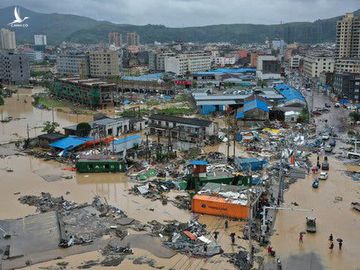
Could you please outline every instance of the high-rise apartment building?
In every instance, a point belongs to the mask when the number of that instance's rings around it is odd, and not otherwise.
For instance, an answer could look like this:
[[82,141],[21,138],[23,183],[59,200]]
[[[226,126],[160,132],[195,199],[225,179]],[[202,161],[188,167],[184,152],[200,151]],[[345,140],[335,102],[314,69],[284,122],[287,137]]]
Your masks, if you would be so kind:
[[117,47],[121,47],[122,43],[122,35],[118,32],[109,32],[108,36],[109,40],[109,44],[112,45],[116,46]]
[[127,34],[127,45],[130,46],[136,46],[140,45],[140,38],[138,34],[134,32],[130,32],[128,33]]
[[2,51],[4,52],[0,52],[0,82],[8,84],[26,84],[29,82],[30,74],[30,70],[28,57],[23,54],[17,54],[10,52]]
[[336,31],[336,59],[347,58],[353,58],[360,57],[360,16],[355,16],[351,13],[347,13],[342,19],[337,22]]
[[119,54],[115,51],[106,50],[102,51],[91,51],[89,54],[90,72],[90,76],[95,77],[101,77],[118,76],[120,72],[119,69]]
[[42,46],[46,46],[47,44],[47,36],[42,34],[37,34],[35,35],[34,36],[34,44],[37,45]]
[[0,31],[0,49],[7,50],[12,50],[16,49],[16,43],[15,32],[8,30],[9,29],[2,28]]

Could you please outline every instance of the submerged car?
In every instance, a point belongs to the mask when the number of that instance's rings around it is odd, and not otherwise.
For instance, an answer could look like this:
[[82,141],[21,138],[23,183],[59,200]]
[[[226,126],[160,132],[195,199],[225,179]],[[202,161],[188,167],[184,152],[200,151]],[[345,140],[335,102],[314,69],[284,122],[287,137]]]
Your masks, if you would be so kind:
[[315,233],[316,231],[316,218],[306,217],[306,231],[310,233]]
[[318,188],[319,186],[319,179],[315,179],[312,184],[313,189],[314,188]]
[[326,180],[328,177],[328,173],[323,171],[320,173],[319,180]]

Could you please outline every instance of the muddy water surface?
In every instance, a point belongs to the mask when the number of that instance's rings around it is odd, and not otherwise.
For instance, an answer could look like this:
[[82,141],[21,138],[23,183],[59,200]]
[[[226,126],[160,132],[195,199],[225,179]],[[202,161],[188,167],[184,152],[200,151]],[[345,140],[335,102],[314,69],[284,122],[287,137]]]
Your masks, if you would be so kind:
[[[284,211],[279,211],[276,219],[275,228],[276,231],[271,240],[272,244],[281,257],[285,258],[291,255],[313,252],[320,255],[323,264],[326,269],[360,269],[360,263],[359,257],[360,247],[360,214],[351,209],[351,201],[360,201],[360,183],[352,180],[344,175],[343,171],[345,168],[340,162],[333,158],[330,158],[330,168],[328,180],[320,182],[320,187],[314,190],[311,185],[314,175],[310,175],[307,179],[299,180],[294,184],[290,188],[285,194],[285,204],[289,204],[295,202],[299,204],[299,208],[308,209],[313,209],[313,212]],[[311,216],[316,217],[317,225],[317,232],[314,234],[305,234],[304,241],[301,245],[298,240],[299,233],[305,230],[305,222],[306,216]],[[335,242],[335,246],[334,251],[330,252],[328,238],[332,232]],[[338,250],[337,238],[342,238],[344,241],[343,250]],[[285,269],[292,269],[291,265],[287,265]]]
[[[0,106],[0,119],[6,119],[6,117],[10,116],[14,119],[19,118],[7,123],[0,123],[0,143],[8,142],[9,141],[27,137],[27,125],[29,125],[29,134],[31,138],[41,134],[42,125],[46,121],[52,121],[52,111],[38,109],[32,106],[32,94],[43,91],[44,89],[40,87],[36,87],[33,89],[18,89],[18,93],[13,95],[11,98],[6,98],[4,106]],[[61,128],[62,127],[80,122],[92,120],[92,115],[78,115],[59,110],[54,110],[54,121],[59,123]]]

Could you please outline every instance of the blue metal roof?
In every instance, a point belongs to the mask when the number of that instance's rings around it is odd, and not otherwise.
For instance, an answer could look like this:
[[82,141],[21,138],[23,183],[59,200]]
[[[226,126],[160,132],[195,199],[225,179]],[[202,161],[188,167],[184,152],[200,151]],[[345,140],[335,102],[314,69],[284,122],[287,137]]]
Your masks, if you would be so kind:
[[245,116],[244,112],[240,111],[242,112],[238,112],[236,116],[236,119],[241,119],[245,117]]
[[208,162],[205,160],[191,160],[190,159],[189,164],[194,165],[208,165]]
[[267,103],[259,99],[253,99],[255,100],[247,101],[244,103],[243,112],[246,112],[255,109],[260,109],[266,112],[270,112],[269,111]]
[[116,144],[120,144],[125,143],[129,141],[137,139],[141,139],[141,136],[137,134],[135,135],[133,135],[119,139],[113,141],[115,142],[112,143]]
[[87,141],[91,141],[94,139],[86,137],[69,136],[69,137],[64,138],[59,140],[55,142],[50,144],[51,147],[56,148],[62,149],[71,150],[86,143]]
[[248,73],[250,72],[255,73],[257,69],[253,68],[220,68],[212,70],[203,72],[195,72],[191,74],[199,76],[213,75],[218,74],[216,75],[227,74],[233,74],[244,73]]
[[134,81],[156,81],[162,78],[163,73],[156,73],[152,74],[148,74],[140,76],[126,76],[122,77],[123,80]]
[[275,86],[275,89],[281,93],[287,101],[290,101],[296,99],[305,102],[305,99],[303,95],[297,90],[293,88],[286,84],[279,84]]
[[232,73],[241,73],[256,72],[256,69],[254,68],[217,68],[219,69],[211,70],[210,71],[210,72],[214,72],[227,74]]

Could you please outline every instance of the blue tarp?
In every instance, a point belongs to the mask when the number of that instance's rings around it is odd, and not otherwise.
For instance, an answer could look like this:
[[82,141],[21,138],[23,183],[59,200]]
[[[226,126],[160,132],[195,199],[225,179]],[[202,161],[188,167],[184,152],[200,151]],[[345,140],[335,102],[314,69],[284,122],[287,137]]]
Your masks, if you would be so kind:
[[189,164],[194,165],[208,165],[208,162],[205,160],[191,160],[190,159]]
[[133,135],[119,139],[113,141],[114,145],[116,144],[120,144],[125,143],[129,141],[137,139],[141,139],[141,136],[137,134],[135,135]]
[[71,150],[84,144],[89,141],[91,141],[94,139],[87,137],[80,137],[74,136],[70,136],[59,140],[55,142],[50,144],[51,147],[65,150]]
[[340,99],[339,102],[341,105],[344,105],[349,103],[349,100],[344,98],[342,99]]
[[267,161],[265,160],[261,160],[254,158],[235,158],[235,161],[234,161],[238,169],[242,170],[243,171],[257,171],[262,169],[265,164],[267,164]]

